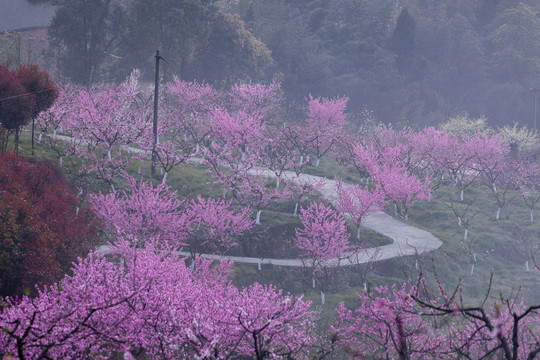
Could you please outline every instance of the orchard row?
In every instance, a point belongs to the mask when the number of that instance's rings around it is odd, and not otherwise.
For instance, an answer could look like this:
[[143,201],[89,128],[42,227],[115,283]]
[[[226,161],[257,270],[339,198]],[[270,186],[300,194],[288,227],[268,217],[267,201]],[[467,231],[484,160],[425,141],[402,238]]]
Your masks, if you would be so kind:
[[[514,154],[499,134],[459,133],[430,127],[417,132],[410,128],[396,130],[390,126],[365,126],[348,123],[345,111],[347,99],[308,98],[304,118],[290,120],[282,109],[278,84],[262,85],[238,84],[221,93],[207,85],[173,80],[161,100],[157,144],[152,134],[151,90],[139,85],[136,73],[120,85],[100,85],[90,89],[65,86],[57,102],[36,120],[45,135],[39,138],[58,154],[62,167],[78,175],[81,194],[86,197],[87,179],[100,179],[111,186],[112,193],[87,195],[115,242],[111,246],[119,261],[109,262],[95,252],[74,266],[73,273],[57,285],[41,290],[36,298],[6,299],[2,315],[1,352],[24,358],[97,358],[123,351],[127,357],[144,353],[153,358],[237,358],[246,355],[260,359],[274,357],[306,358],[325,354],[337,342],[353,354],[417,359],[466,357],[477,358],[490,354],[508,359],[533,358],[540,350],[534,330],[540,322],[536,309],[507,301],[490,308],[466,308],[458,293],[447,294],[442,290],[429,294],[422,281],[395,289],[379,288],[359,295],[361,305],[353,311],[341,306],[330,337],[316,334],[314,323],[317,315],[303,299],[284,295],[274,287],[255,284],[244,290],[235,289],[227,280],[231,264],[214,265],[197,257],[202,247],[225,253],[236,244],[238,236],[260,222],[261,211],[282,198],[292,198],[298,207],[308,194],[316,194],[323,184],[302,182],[299,176],[314,159],[316,167],[323,156],[332,156],[341,166],[365,179],[361,183],[348,186],[337,178],[335,207],[314,202],[299,210],[303,228],[296,229],[296,242],[305,257],[322,269],[351,249],[342,213],[348,214],[359,228],[367,215],[393,203],[396,213],[407,218],[409,209],[418,201],[428,200],[440,185],[451,182],[462,196],[469,187],[481,184],[489,188],[497,204],[497,218],[506,203],[506,193],[519,192],[532,213],[540,200],[538,163],[523,153]],[[166,173],[195,159],[203,162],[224,193],[223,199],[180,199],[166,183]],[[156,186],[127,175],[125,170],[138,159],[148,159],[154,152],[164,173],[161,184]],[[174,252],[187,245],[193,256],[191,269]],[[267,184],[269,175],[277,179],[275,186]],[[255,224],[250,219],[251,212],[257,213]],[[57,131],[70,135],[62,139]],[[122,178],[119,190],[113,187]]]

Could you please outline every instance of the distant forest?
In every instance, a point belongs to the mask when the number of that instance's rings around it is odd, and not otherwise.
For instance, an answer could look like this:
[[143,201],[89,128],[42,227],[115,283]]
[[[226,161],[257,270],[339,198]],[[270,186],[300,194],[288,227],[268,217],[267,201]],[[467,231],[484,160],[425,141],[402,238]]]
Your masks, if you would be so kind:
[[272,52],[274,71],[283,80],[283,87],[289,96],[299,98],[310,92],[315,95],[332,96],[344,94],[350,97],[349,110],[357,113],[372,112],[379,121],[395,123],[405,121],[421,126],[438,124],[447,117],[466,112],[475,117],[486,115],[493,126],[516,122],[533,127],[535,97],[530,88],[540,87],[540,1],[480,0],[415,0],[407,1],[385,0],[350,0],[288,1],[240,0],[230,11],[238,12],[254,35],[262,40]]
[[[307,95],[331,97],[345,95],[349,97],[348,111],[361,120],[367,117],[386,123],[407,123],[418,126],[435,125],[458,114],[467,113],[472,117],[486,116],[491,126],[517,123],[534,127],[534,89],[540,88],[540,5],[539,1],[491,0],[271,0],[130,0],[55,0],[59,7],[49,31],[59,55],[59,68],[65,79],[80,83],[121,80],[135,67],[141,69],[146,79],[153,79],[153,56],[157,48],[168,62],[164,64],[165,81],[176,75],[185,80],[205,81],[219,88],[227,87],[238,80],[256,82],[280,81],[291,106],[302,104]],[[81,23],[92,25],[82,29]]]

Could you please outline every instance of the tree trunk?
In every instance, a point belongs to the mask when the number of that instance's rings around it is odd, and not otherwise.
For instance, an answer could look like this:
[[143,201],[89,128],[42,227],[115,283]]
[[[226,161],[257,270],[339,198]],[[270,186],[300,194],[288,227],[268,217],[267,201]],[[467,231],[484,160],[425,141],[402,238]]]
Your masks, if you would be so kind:
[[260,221],[260,217],[262,210],[258,210],[257,212],[256,219],[256,223],[257,225],[261,225]]
[[14,148],[14,152],[18,155],[19,155],[18,151],[19,135],[19,128],[16,128],[15,131],[15,137]]
[[31,142],[32,152],[32,156],[36,155],[35,154],[34,151],[34,141],[35,125],[35,120],[36,119],[32,118],[32,125]]

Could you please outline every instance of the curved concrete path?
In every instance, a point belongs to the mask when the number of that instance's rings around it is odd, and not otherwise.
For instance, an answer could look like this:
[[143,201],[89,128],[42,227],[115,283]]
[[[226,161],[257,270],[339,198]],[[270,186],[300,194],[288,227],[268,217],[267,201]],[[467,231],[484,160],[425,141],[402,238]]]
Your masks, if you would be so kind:
[[[428,231],[422,230],[395,219],[386,213],[380,211],[366,217],[363,222],[363,226],[388,237],[395,241],[391,244],[363,249],[355,253],[344,254],[342,258],[328,261],[328,263],[338,266],[347,266],[385,260],[397,257],[421,254],[437,249],[442,245],[441,241]],[[281,259],[215,255],[211,254],[202,254],[203,257],[217,259],[225,259],[240,263],[257,264],[268,264],[282,266],[296,267],[313,266],[312,261],[308,259]],[[337,196],[335,181],[317,176],[306,174],[299,174],[299,180],[304,182],[317,183],[323,180],[325,184],[318,190],[326,200],[335,205]],[[252,172],[275,178],[275,174],[268,170],[256,169]],[[288,171],[283,173],[283,178],[294,179],[297,175],[293,172]],[[70,136],[56,135],[56,137],[64,141],[74,141]],[[110,253],[108,246],[104,245],[98,248],[104,254]],[[145,150],[124,146],[124,148],[139,153]],[[179,252],[183,256],[190,256],[189,252]],[[345,182],[342,186],[348,186]]]
[[[363,222],[363,226],[393,239],[394,243],[377,247],[362,249],[357,252],[344,254],[343,258],[328,261],[332,266],[348,266],[373,262],[404,256],[420,255],[438,248],[442,245],[441,241],[428,231],[422,230],[395,219],[381,210],[368,216]],[[282,259],[249,257],[208,254],[201,254],[204,258],[225,259],[238,263],[257,264],[265,264],[292,267],[313,267],[311,259]],[[302,181],[313,183],[324,180],[323,186],[319,191],[326,200],[335,203],[337,195],[335,189],[335,181],[308,174],[301,174],[298,178]],[[110,253],[108,245],[103,245],[98,249],[105,254]],[[292,172],[285,172],[284,178],[295,178],[296,174]],[[269,171],[263,171],[264,176],[275,177],[275,175]],[[190,252],[178,252],[183,256],[190,257]]]
[[[344,254],[343,258],[327,261],[336,266],[348,266],[384,260],[402,256],[420,255],[438,248],[442,245],[441,241],[428,231],[422,230],[395,219],[381,210],[368,216],[363,222],[363,226],[388,237],[395,241],[391,244],[363,249],[355,253]],[[236,262],[254,264],[267,264],[292,267],[312,267],[312,261],[308,259],[284,259],[226,256],[203,254],[203,258],[226,259]],[[324,183],[319,191],[326,200],[335,205],[337,197],[335,181],[317,176],[305,174],[300,174],[299,179],[304,182],[317,183],[324,179]],[[283,178],[295,178],[296,174],[292,172],[284,172]],[[266,170],[261,173],[268,177],[276,177],[271,171]],[[189,256],[189,253],[182,252],[182,255]]]

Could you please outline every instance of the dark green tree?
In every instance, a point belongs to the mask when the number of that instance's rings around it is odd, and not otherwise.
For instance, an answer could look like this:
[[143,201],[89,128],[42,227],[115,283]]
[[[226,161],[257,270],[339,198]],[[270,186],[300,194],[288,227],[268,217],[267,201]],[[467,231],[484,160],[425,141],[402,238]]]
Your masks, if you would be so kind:
[[199,61],[195,64],[198,69],[196,75],[197,79],[207,81],[216,85],[227,87],[239,80],[262,81],[268,80],[268,70],[272,62],[271,52],[262,41],[255,38],[249,30],[245,29],[245,24],[237,14],[233,15],[219,11],[212,16],[207,44],[198,54]]
[[58,6],[49,28],[49,33],[58,56],[58,65],[60,73],[66,78],[76,83],[89,85],[98,80],[102,80],[103,69],[108,59],[115,60],[114,50],[117,45],[118,31],[117,27],[121,24],[123,8],[117,1],[111,0],[57,0],[53,2]]
[[402,70],[408,66],[414,53],[415,48],[416,30],[416,24],[415,20],[406,8],[403,8],[397,20],[396,25],[391,38],[391,49],[398,55],[397,62],[397,67]]
[[125,73],[129,73],[133,68],[137,68],[148,74],[153,74],[154,54],[158,48],[167,62],[163,69],[166,77],[170,77],[175,74],[182,78],[190,78],[190,65],[193,60],[198,47],[207,43],[209,25],[208,12],[210,1],[194,0],[133,0],[130,4],[126,30],[122,43],[122,63]]

